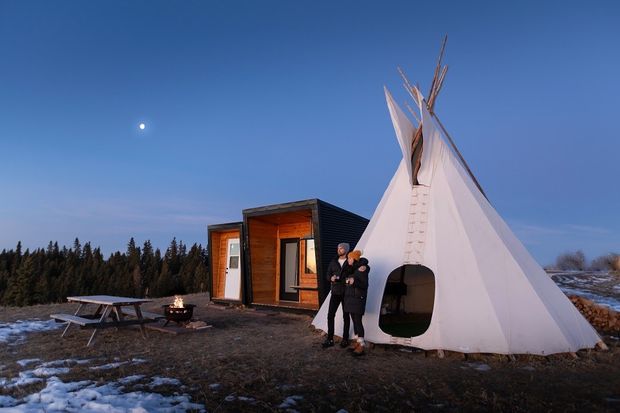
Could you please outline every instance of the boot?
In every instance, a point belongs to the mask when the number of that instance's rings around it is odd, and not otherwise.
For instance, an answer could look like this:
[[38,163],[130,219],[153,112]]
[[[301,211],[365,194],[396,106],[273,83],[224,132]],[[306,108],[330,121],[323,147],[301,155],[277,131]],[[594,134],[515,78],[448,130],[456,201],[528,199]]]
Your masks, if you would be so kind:
[[358,343],[357,347],[353,350],[353,356],[355,357],[359,357],[364,355],[365,353],[365,344],[362,338]]
[[365,353],[365,345],[361,345],[361,344],[357,346],[357,347],[353,352],[353,356],[355,357],[359,357],[364,355]]
[[324,349],[335,346],[334,345],[334,343],[333,339],[331,339],[327,338],[321,345],[323,349]]
[[360,344],[358,340],[355,339],[351,341],[349,346],[347,349],[347,351],[352,352],[354,352]]
[[350,345],[350,341],[348,339],[344,338],[343,338],[340,343],[340,347],[342,348],[346,348]]

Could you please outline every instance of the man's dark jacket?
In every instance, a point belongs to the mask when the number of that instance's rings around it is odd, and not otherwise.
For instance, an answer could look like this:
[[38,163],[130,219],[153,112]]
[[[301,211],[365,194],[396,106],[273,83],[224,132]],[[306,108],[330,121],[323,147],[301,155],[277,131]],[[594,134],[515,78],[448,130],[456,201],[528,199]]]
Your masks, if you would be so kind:
[[[331,294],[343,296],[345,292],[345,283],[346,277],[349,273],[348,267],[349,267],[348,263],[346,258],[341,268],[338,261],[338,257],[335,257],[330,263],[328,267],[327,274],[327,281],[331,283]],[[338,279],[334,282],[331,281],[331,277],[335,274]]]

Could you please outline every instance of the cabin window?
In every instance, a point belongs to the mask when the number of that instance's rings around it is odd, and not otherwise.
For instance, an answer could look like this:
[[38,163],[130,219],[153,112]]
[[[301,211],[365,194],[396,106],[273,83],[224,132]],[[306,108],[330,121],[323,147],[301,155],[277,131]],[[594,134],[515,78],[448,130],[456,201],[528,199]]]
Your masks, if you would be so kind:
[[410,338],[421,335],[429,328],[434,307],[435,287],[435,276],[429,268],[421,265],[404,265],[392,271],[388,277],[385,285],[379,320],[379,326],[383,332],[396,337]]
[[314,239],[306,239],[305,242],[305,270],[304,270],[306,274],[316,274],[317,272],[316,260],[315,245]]

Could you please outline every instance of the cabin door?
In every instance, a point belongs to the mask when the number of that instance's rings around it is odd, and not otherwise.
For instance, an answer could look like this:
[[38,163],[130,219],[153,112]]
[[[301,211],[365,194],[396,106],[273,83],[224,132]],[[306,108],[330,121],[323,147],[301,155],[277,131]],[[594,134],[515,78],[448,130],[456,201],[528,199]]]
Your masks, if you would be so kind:
[[299,239],[282,239],[280,247],[280,299],[288,301],[299,301],[299,295],[298,290],[294,287],[299,285]]
[[239,238],[228,239],[227,253],[225,287],[224,298],[234,300],[240,300],[241,284],[240,247],[240,242]]

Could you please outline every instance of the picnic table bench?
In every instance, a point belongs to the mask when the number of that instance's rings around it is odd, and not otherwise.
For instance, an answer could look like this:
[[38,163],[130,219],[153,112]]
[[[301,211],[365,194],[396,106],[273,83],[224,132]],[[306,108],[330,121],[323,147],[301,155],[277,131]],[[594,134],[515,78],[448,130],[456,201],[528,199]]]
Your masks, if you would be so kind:
[[[153,322],[163,316],[154,313],[142,312],[140,307],[143,303],[152,301],[148,299],[100,295],[101,296],[79,296],[67,297],[67,301],[79,303],[78,308],[73,315],[69,314],[53,314],[49,316],[57,321],[66,322],[67,324],[61,336],[64,337],[71,326],[76,325],[83,329],[87,328],[94,329],[86,346],[90,346],[99,330],[111,327],[117,328],[127,326],[136,325],[140,328],[143,338],[146,338],[146,331],[144,327],[145,323]],[[80,314],[83,309],[90,304],[99,305],[93,314]]]
[[51,314],[50,317],[58,321],[63,321],[76,324],[85,327],[91,326],[94,324],[100,324],[100,321],[98,319],[88,318],[67,314]]

